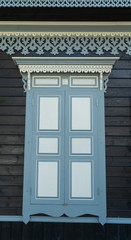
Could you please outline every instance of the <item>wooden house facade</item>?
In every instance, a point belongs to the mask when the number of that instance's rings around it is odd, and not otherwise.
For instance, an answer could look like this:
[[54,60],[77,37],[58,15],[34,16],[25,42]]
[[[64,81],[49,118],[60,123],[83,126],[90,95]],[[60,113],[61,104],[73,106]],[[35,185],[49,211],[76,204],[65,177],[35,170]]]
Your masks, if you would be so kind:
[[11,240],[44,240],[80,240],[91,239],[116,240],[131,239],[131,108],[131,2],[122,0],[116,1],[79,1],[45,1],[41,0],[37,1],[0,1],[0,240]]

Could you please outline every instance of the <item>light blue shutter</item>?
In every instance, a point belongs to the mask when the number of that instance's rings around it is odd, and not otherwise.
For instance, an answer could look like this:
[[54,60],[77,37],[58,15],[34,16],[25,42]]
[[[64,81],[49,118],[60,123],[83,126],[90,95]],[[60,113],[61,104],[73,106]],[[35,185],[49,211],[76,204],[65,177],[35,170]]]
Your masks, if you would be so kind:
[[[104,93],[99,91],[98,84],[98,76],[72,76],[67,75],[63,76],[57,76],[51,77],[47,76],[33,77],[33,87],[27,98],[27,109],[30,109],[31,117],[27,123],[29,134],[28,138],[30,143],[29,146],[31,152],[29,155],[29,165],[31,176],[25,178],[25,182],[29,179],[30,192],[30,196],[24,198],[24,206],[23,211],[25,219],[29,217],[28,215],[41,213],[55,217],[59,217],[64,214],[68,217],[76,217],[88,214],[99,216],[101,223],[104,223],[106,215],[105,177],[105,153],[104,124]],[[26,194],[26,186],[23,194]],[[26,207],[29,210],[26,212]],[[25,173],[27,171],[25,166]]]

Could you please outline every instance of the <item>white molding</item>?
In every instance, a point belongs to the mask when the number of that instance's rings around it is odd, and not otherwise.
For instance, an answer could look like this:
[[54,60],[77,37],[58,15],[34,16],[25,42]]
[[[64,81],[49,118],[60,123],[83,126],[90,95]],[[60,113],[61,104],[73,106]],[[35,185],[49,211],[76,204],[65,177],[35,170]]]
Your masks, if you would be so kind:
[[110,21],[106,22],[96,21],[98,22],[94,21],[93,22],[91,21],[81,21],[83,22],[77,21],[68,21],[70,22],[64,21],[0,21],[0,26],[3,25],[7,26],[10,25],[22,25],[20,26],[26,25],[24,26],[28,25],[35,26],[33,25],[42,26],[40,25],[45,26],[59,26],[57,25],[66,26],[64,25],[71,26],[69,25],[76,26],[114,26],[112,25],[117,26],[131,26],[131,21],[126,21],[128,22],[122,21]]
[[105,65],[107,66],[101,65],[57,65],[53,64],[55,65],[19,65],[19,69],[21,73],[27,73],[25,72],[32,73],[42,73],[40,72],[47,73],[80,73],[111,73],[112,67],[112,65]]
[[[94,75],[87,76],[85,75],[79,76],[81,80],[82,79],[84,78],[88,79],[88,84],[83,85],[85,84],[79,84],[81,83],[77,84],[73,84],[72,78],[73,79],[78,78],[78,74],[77,76],[73,75],[69,77],[70,84],[70,88],[98,88],[98,76],[93,74]],[[90,79],[95,79],[96,83],[94,84],[90,83]]]
[[89,35],[96,36],[114,36],[118,35],[119,36],[131,36],[131,21],[126,22],[120,21],[116,22],[112,21],[106,22],[95,22],[87,21],[83,22],[77,21],[76,22],[70,21],[68,22],[64,21],[65,22],[59,21],[46,21],[15,21],[0,21],[0,36],[35,36],[37,35],[42,36],[69,36],[73,35],[78,36],[91,36]]
[[81,32],[77,31],[78,32],[68,31],[69,32],[64,31],[58,32],[59,31],[45,32],[47,31],[41,32],[37,31],[33,32],[28,31],[28,32],[25,31],[21,32],[23,31],[18,32],[14,31],[11,32],[7,31],[9,32],[0,31],[0,36],[4,36],[8,37],[13,36],[17,37],[22,36],[33,36],[31,37],[39,36],[43,36],[41,37],[47,36],[51,36],[49,37],[56,36],[60,36],[58,37],[66,36],[70,37],[71,36],[77,36],[75,37],[83,36],[87,37],[92,36],[92,37],[103,36],[103,37],[108,36],[113,37],[117,36],[122,37],[128,36],[126,37],[131,37],[131,32],[113,32],[107,31],[109,32],[104,31],[94,32],[89,31],[85,32],[86,31]]
[[[41,88],[39,87],[44,88],[60,88],[61,86],[61,76],[57,76],[57,79],[56,76],[49,75],[45,76],[41,75],[37,76],[39,75],[33,75],[32,78],[32,87],[35,88]],[[35,82],[35,78],[39,79],[40,80],[43,76],[45,80],[46,77],[47,82],[49,78],[54,78],[58,80],[58,84],[41,84],[43,83],[39,84],[36,84]]]

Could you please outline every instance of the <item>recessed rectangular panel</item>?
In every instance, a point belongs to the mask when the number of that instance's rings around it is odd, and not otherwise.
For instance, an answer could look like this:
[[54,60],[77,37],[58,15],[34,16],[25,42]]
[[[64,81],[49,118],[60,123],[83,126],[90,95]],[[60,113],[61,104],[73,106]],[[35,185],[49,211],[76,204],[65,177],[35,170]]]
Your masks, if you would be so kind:
[[92,147],[91,144],[92,144],[91,142],[91,138],[84,138],[80,137],[82,138],[72,138],[72,145],[71,143],[72,147],[72,154],[91,154],[92,150],[91,152]]
[[71,76],[70,79],[70,87],[80,87],[93,88],[97,88],[98,86],[98,77],[96,76]]
[[72,162],[71,171],[71,197],[74,198],[91,198],[91,162]]
[[33,76],[32,81],[32,86],[35,87],[60,87],[60,77],[58,76]]
[[91,98],[89,97],[72,97],[72,128],[71,130],[91,130]]
[[38,164],[38,175],[37,192],[37,197],[45,198],[49,198],[58,197],[58,162],[53,162],[39,161]]
[[38,144],[39,145],[38,149],[38,153],[45,154],[58,154],[58,138],[43,137],[39,137]]
[[59,109],[58,105],[59,101],[59,97],[40,97],[40,104],[39,121],[39,129],[42,130],[58,130],[58,126],[59,118],[58,116],[59,112],[58,114]]

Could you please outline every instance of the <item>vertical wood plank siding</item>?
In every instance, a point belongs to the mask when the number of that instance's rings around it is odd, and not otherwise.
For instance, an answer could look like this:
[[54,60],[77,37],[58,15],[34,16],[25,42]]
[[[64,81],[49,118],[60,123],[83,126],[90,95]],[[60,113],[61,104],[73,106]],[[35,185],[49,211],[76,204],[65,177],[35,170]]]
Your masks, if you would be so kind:
[[[108,217],[131,217],[131,138],[130,137],[131,117],[131,57],[122,54],[121,59],[116,64],[111,74],[107,92],[105,96],[106,132],[107,179],[107,197]],[[11,57],[0,51],[0,215],[22,215],[22,191],[23,185],[24,145],[24,132],[25,128],[24,124],[25,120],[25,95],[23,91],[21,77],[19,71],[13,62]],[[49,236],[44,239],[68,239],[68,224],[64,224],[65,237],[61,238],[56,234],[54,238],[49,238]],[[22,225],[20,225],[21,231],[26,235],[26,231]],[[44,234],[50,235],[45,231],[49,231],[45,228]],[[9,234],[4,232],[4,226],[2,229],[3,234]],[[74,225],[70,224],[72,230]],[[84,236],[78,239],[85,239]],[[82,224],[80,228],[85,228]],[[15,228],[12,231],[16,232]]]
[[88,239],[95,240],[130,240],[131,236],[130,225],[106,225],[103,227],[99,224],[76,224],[78,223],[73,224],[63,223],[65,224],[59,223],[28,223],[27,225],[20,223],[14,223],[8,222],[6,223],[0,223],[0,239],[3,240],[84,240]]

